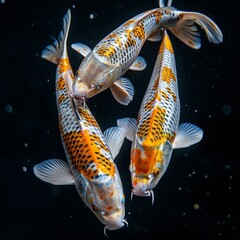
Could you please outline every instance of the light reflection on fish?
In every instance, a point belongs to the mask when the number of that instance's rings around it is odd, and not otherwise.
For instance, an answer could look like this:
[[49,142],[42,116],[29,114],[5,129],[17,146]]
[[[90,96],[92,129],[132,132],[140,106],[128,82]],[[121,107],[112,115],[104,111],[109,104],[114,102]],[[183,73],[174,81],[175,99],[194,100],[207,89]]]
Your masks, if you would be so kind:
[[130,81],[126,78],[121,76],[129,69],[136,70],[142,70],[146,67],[146,63],[142,57],[138,56],[140,51],[146,40],[154,41],[158,41],[162,39],[162,29],[169,29],[173,34],[190,47],[197,49],[201,47],[200,35],[196,25],[200,26],[206,33],[208,40],[216,44],[222,42],[222,33],[216,24],[209,18],[201,13],[193,12],[180,11],[174,8],[170,7],[171,1],[168,6],[164,7],[163,1],[159,0],[160,8],[156,8],[142,13],[127,21],[115,30],[109,34],[95,46],[92,50],[83,43],[73,44],[72,47],[85,57],[82,62],[76,74],[73,85],[72,95],[76,98],[80,99],[85,98],[90,98],[99,93],[109,88],[117,101],[127,106],[132,99],[134,94],[134,89]]
[[113,160],[117,155],[122,145],[124,138],[124,130],[119,127],[113,127],[106,130],[103,135],[94,117],[85,102],[81,100],[76,100],[71,97],[70,93],[74,76],[72,70],[69,60],[66,46],[71,17],[69,9],[64,18],[64,26],[63,30],[60,34],[59,39],[55,41],[53,45],[48,46],[42,53],[42,57],[49,61],[57,64],[56,81],[56,95],[59,117],[59,123],[61,136],[68,163],[57,159],[50,159],[34,166],[34,172],[37,177],[44,181],[55,185],[74,184],[80,196],[85,203],[105,226],[104,231],[106,234],[106,229],[112,230],[120,228],[127,222],[124,218],[125,214],[124,197],[121,180],[116,166]]

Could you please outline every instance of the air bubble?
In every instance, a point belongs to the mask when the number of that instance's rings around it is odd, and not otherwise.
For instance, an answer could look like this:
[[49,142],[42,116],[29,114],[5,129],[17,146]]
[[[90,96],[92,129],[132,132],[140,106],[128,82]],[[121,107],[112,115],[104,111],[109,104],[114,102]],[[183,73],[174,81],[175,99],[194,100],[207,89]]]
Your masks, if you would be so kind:
[[195,210],[198,210],[200,206],[198,205],[200,204],[194,204],[194,206],[193,206]]
[[90,14],[89,17],[91,19],[96,19],[97,17],[97,13],[94,12]]
[[5,106],[5,112],[8,113],[12,113],[13,109],[12,105],[9,104]]
[[227,115],[231,113],[232,109],[230,105],[228,104],[224,104],[222,107],[222,112]]

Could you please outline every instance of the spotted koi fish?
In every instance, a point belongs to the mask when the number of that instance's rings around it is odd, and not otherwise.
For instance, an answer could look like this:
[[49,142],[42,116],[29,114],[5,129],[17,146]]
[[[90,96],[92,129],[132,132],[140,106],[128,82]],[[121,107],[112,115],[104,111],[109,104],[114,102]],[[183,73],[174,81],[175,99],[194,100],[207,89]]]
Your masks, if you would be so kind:
[[116,166],[113,160],[117,155],[124,139],[124,130],[118,127],[113,127],[106,130],[103,135],[97,122],[85,102],[73,99],[70,94],[74,77],[67,53],[66,43],[70,25],[71,14],[69,9],[63,20],[64,24],[63,30],[60,34],[58,41],[56,40],[53,45],[48,46],[42,53],[42,57],[47,60],[57,64],[56,79],[56,95],[59,117],[59,123],[61,136],[68,163],[58,159],[50,159],[34,166],[34,172],[37,177],[46,182],[56,185],[60,185],[75,184],[77,190],[82,200],[105,226],[104,231],[106,234],[106,229],[112,230],[120,228],[127,222],[124,218],[125,214],[124,197],[121,180]]
[[146,92],[142,102],[137,120],[130,118],[125,118],[117,120],[117,125],[126,129],[126,138],[132,141],[130,170],[131,174],[131,178],[133,189],[131,193],[140,196],[152,196],[152,204],[154,200],[153,189],[157,184],[165,172],[169,164],[173,149],[188,147],[200,141],[203,135],[203,131],[198,127],[192,124],[186,123],[179,125],[180,107],[175,59],[172,44],[165,29],[165,33],[161,44],[150,81]]
[[141,49],[146,40],[154,41],[158,41],[162,39],[161,29],[169,29],[177,37],[187,45],[195,49],[200,48],[201,44],[200,35],[196,25],[199,25],[205,31],[209,41],[216,44],[222,42],[222,35],[221,31],[215,23],[209,18],[201,13],[193,12],[180,11],[174,8],[170,7],[171,0],[168,6],[163,7],[163,1],[160,0],[160,8],[153,9],[140,14],[127,21],[100,41],[92,50],[83,43],[73,44],[72,47],[85,57],[80,65],[75,77],[71,94],[76,98],[90,98],[110,87],[110,89],[115,99],[120,103],[126,105],[132,100],[134,93],[134,89],[130,81],[122,76],[128,69],[137,70],[142,70],[146,67],[146,63],[142,57],[138,56]]

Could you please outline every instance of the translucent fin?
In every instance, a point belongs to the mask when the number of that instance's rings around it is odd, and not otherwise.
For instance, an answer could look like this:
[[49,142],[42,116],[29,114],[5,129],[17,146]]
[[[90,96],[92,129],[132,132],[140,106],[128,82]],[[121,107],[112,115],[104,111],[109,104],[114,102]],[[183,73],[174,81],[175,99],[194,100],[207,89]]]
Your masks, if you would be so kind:
[[200,13],[194,12],[181,12],[179,13],[180,17],[179,21],[177,22],[175,26],[170,28],[171,32],[183,42],[187,45],[195,49],[199,49],[201,47],[201,43],[200,34],[197,29],[196,24],[200,26],[205,32],[210,43],[211,42],[217,44],[222,42],[223,40],[223,36],[221,31],[215,23],[208,17]]
[[34,166],[33,170],[36,177],[37,177],[43,181],[50,183],[54,185],[70,185],[74,184],[73,176],[69,166],[67,163],[61,160],[57,159],[50,159],[38,164]]
[[147,65],[145,59],[143,57],[139,56],[138,56],[130,67],[129,69],[131,70],[140,71],[144,70],[145,69]]
[[125,131],[125,135],[128,140],[133,141],[134,137],[136,133],[137,127],[137,123],[136,119],[132,118],[122,118],[117,120],[117,126],[118,126],[124,129]]
[[128,105],[133,98],[134,94],[134,88],[132,84],[129,79],[122,77],[120,79],[116,81],[111,85],[110,89],[114,97],[119,103],[124,105]]
[[53,44],[54,45],[48,45],[45,50],[42,51],[42,53],[41,57],[55,64],[57,64],[60,57],[64,49],[66,49],[66,46],[67,38],[70,26],[71,18],[71,14],[70,9],[68,9],[67,14],[64,16],[63,21],[63,29],[60,33],[60,34],[57,41],[56,39]]
[[167,0],[167,5],[165,5],[165,0],[159,0],[159,7],[161,8],[167,6],[171,6],[172,2],[172,0]]
[[117,156],[122,146],[125,136],[125,132],[123,128],[117,127],[111,127],[104,131],[104,135],[110,150],[114,160],[116,156]]
[[84,57],[85,57],[92,51],[91,48],[84,44],[80,43],[75,43],[71,45],[72,48]]
[[202,129],[201,129],[195,125],[188,123],[184,123],[180,125],[176,135],[175,139],[173,143],[173,148],[175,149],[188,147],[199,142],[202,138],[203,137],[203,133]]

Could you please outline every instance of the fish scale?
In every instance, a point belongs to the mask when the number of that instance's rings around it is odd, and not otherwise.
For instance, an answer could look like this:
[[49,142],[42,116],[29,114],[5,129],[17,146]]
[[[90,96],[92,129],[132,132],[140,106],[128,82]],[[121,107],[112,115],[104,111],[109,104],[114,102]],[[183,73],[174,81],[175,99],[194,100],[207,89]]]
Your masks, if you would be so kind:
[[[74,77],[70,63],[67,54],[66,45],[71,16],[69,9],[64,18],[64,27],[58,39],[52,45],[48,46],[42,53],[43,58],[57,64],[56,79],[56,100],[58,109],[60,134],[68,163],[58,159],[50,159],[34,166],[34,172],[37,177],[44,181],[56,185],[71,184],[75,184],[77,191],[84,202],[92,211],[103,224],[105,224],[104,233],[107,229],[114,230],[120,228],[127,222],[124,218],[125,212],[124,201],[124,197],[121,180],[116,166],[113,161],[120,149],[124,138],[124,130],[118,127],[109,128],[104,135],[90,110],[84,101],[74,99],[71,95],[71,91]],[[111,142],[117,143],[117,147]]]
[[[199,25],[206,33],[209,41],[217,44],[222,42],[222,33],[216,24],[209,18],[201,13],[193,12],[180,11],[169,6],[171,2],[168,2],[169,5],[165,7],[162,1],[160,1],[160,8],[152,9],[138,15],[127,21],[115,30],[109,34],[96,45],[93,50],[84,44],[78,43],[72,45],[73,48],[85,57],[79,67],[73,83],[72,95],[77,99],[90,98],[100,93],[109,87],[115,99],[120,103],[127,106],[132,100],[134,95],[134,88],[130,80],[122,77],[128,69],[133,70],[141,71],[145,69],[147,64],[143,58],[139,54],[146,40],[154,41],[158,41],[162,40],[162,31],[168,29],[185,44],[195,49],[200,48],[201,44],[200,34],[196,25]],[[168,92],[176,100],[174,92],[169,89]],[[171,74],[167,72],[165,74]]]
[[[170,39],[166,38],[166,50],[163,57],[163,48],[160,49],[160,55],[156,61],[152,76],[152,80],[146,93],[143,102],[140,109],[140,113],[138,118],[139,122],[137,130],[137,136],[140,136],[144,141],[144,139],[141,133],[143,128],[148,130],[148,132],[159,135],[160,133],[163,140],[164,136],[168,136],[169,140],[173,141],[173,136],[176,130],[179,120],[180,107],[180,103],[178,93],[178,86],[176,78],[175,61],[172,48],[170,45],[169,40]],[[156,129],[153,129],[152,122],[157,114],[160,114],[155,123],[156,125]],[[158,77],[162,74],[162,78]],[[147,122],[147,118],[149,121]],[[157,128],[158,132],[156,132]],[[163,131],[159,131],[161,129]],[[157,112],[154,114],[152,113]]]
[[112,65],[119,63],[122,67],[122,72],[132,64],[128,62],[134,57],[138,55],[142,46],[146,40],[153,31],[153,30],[157,28],[158,17],[157,19],[159,9],[153,9],[153,10],[142,13],[131,19],[123,24],[118,28],[101,41],[93,50],[95,55],[99,60]]

